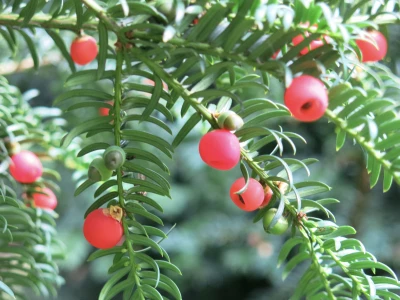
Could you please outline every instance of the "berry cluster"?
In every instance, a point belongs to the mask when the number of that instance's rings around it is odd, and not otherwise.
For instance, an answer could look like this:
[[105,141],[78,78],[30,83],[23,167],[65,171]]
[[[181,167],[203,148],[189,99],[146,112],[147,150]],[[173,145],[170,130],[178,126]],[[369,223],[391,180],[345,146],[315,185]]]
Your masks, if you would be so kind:
[[[57,199],[53,191],[47,187],[40,185],[35,184],[39,180],[43,172],[43,167],[41,161],[33,152],[26,150],[20,150],[20,147],[18,143],[11,143],[8,147],[11,158],[9,166],[9,172],[14,179],[25,186],[27,191],[22,195],[27,205],[45,209],[54,210],[57,205]],[[36,186],[30,188],[34,183]]]
[[[219,170],[229,170],[233,168],[239,163],[241,155],[241,150],[240,143],[235,134],[231,132],[240,129],[244,123],[241,117],[232,111],[228,111],[218,114],[217,122],[220,128],[212,131],[204,135],[201,139],[199,145],[199,152],[202,159],[209,166]],[[246,187],[246,181],[243,177],[236,180],[232,185],[230,189],[230,198],[236,206],[245,211],[252,211],[263,208],[269,204],[273,196],[272,189],[268,186],[264,187],[260,182],[253,178],[249,178],[248,182]],[[272,221],[271,215],[272,209],[270,209],[265,216],[264,221],[264,227],[267,232],[274,234],[280,234],[286,231],[288,227],[288,220],[283,216],[279,218],[277,223],[271,228],[269,226]]]
[[[321,118],[324,114],[328,106],[328,96],[324,85],[320,80],[308,75],[303,75],[295,78],[286,90],[284,96],[284,101],[289,110],[295,118],[303,122],[312,122]],[[383,34],[378,31],[367,31],[362,39],[356,39],[356,43],[362,55],[362,62],[373,62],[381,60],[385,57],[387,50],[387,42]],[[324,35],[323,41],[319,39],[311,41],[309,46],[300,51],[300,55],[304,55],[311,51],[324,45],[324,43],[329,43],[329,38]],[[293,38],[292,42],[294,47],[304,41],[304,36],[300,35]],[[305,32],[305,37],[309,36],[309,32]],[[311,27],[317,27],[315,25]]]
[[[232,131],[239,130],[245,122],[233,111],[227,111],[218,115],[217,122],[220,128],[205,134],[199,142],[199,152],[203,161],[210,166],[219,170],[231,170],[239,163],[241,156],[241,149],[239,140]],[[308,75],[300,75],[292,80],[284,94],[284,102],[294,118],[303,122],[312,122],[322,118],[328,106],[328,95],[325,86],[321,80]],[[87,240],[95,247],[104,249],[115,246],[120,240],[122,236],[122,227],[119,220],[107,209],[97,209],[89,214],[85,221],[84,228],[84,234]],[[248,179],[247,186],[244,178],[239,178],[231,185],[230,196],[233,202],[241,209],[247,211],[253,211],[268,205],[273,196],[272,189],[268,186],[263,187],[260,182],[252,178]],[[104,152],[103,157],[95,158],[90,165],[88,172],[88,179],[95,182],[108,180],[112,175],[114,170],[122,166],[125,160],[125,153],[119,146],[111,146]],[[362,62],[373,62],[383,59],[387,51],[387,43],[385,37],[378,31],[367,31],[363,37],[355,41],[362,55]],[[22,162],[23,166],[19,168],[10,166],[10,171],[17,180],[24,183],[32,182],[42,175],[34,154],[21,151],[20,156],[13,157],[14,164]],[[71,45],[71,56],[73,61],[80,65],[88,64],[96,58],[98,51],[96,40],[92,37],[84,35],[76,38]],[[270,225],[276,214],[276,209],[270,209],[264,216],[264,227],[267,232],[274,234],[280,234],[288,228],[288,220],[282,216],[271,229]],[[300,51],[300,55],[304,55],[330,42],[326,35],[322,38],[311,41],[309,45]],[[50,190],[43,189],[44,194],[34,194],[33,198],[39,205],[43,205],[46,194],[49,204],[54,195]],[[297,46],[310,36],[309,31],[304,34],[294,37],[292,41],[293,46]],[[100,108],[99,113],[103,116],[109,115],[109,108]],[[276,59],[282,50],[278,50],[273,54],[272,59]],[[200,16],[193,21],[193,26],[199,22]],[[100,234],[102,226],[108,234]],[[152,81],[148,79],[147,84],[154,85]],[[316,30],[316,24],[310,27]],[[302,24],[308,28],[310,24]],[[113,101],[106,102],[113,105]],[[54,205],[47,204],[48,208]],[[165,89],[169,88],[163,83]]]
[[[199,144],[199,152],[202,159],[209,166],[219,170],[231,170],[239,163],[241,156],[241,148],[239,140],[232,131],[240,129],[244,123],[240,116],[230,110],[216,115],[219,128],[209,132],[202,137]],[[324,115],[328,105],[328,94],[323,81],[308,75],[300,75],[292,80],[284,94],[284,102],[294,118],[303,122],[312,122],[318,120]],[[263,185],[254,178],[249,178],[248,183],[243,177],[236,180],[232,185],[230,191],[230,196],[235,205],[245,211],[253,211],[268,205],[273,195],[271,188]],[[385,38],[379,31],[368,31],[365,39],[357,39],[356,42],[362,55],[362,62],[371,62],[383,59],[387,50],[387,43]],[[288,227],[288,221],[283,217],[274,222],[274,226],[270,228],[277,210],[271,209],[264,215],[264,227],[267,232],[275,234],[284,232]],[[306,47],[300,51],[300,55],[305,55],[309,52],[320,47],[329,42],[328,37],[324,36],[322,40],[318,39],[313,41]],[[292,39],[293,46],[299,45],[310,34],[306,31],[305,36],[300,35]],[[280,49],[273,54],[273,60],[279,55]]]
[[[110,208],[100,208],[89,213],[84,222],[83,231],[86,240],[93,246],[97,248],[104,249],[112,248],[118,244],[123,235],[123,230],[121,222],[123,212],[121,208],[117,206],[110,206]],[[114,171],[121,167],[125,163],[126,155],[122,148],[118,146],[109,146],[104,152],[102,156],[94,159],[91,163],[88,170],[88,176],[89,180],[95,182],[108,180],[112,176]]]
[[[362,55],[362,62],[375,62],[381,60],[386,56],[387,50],[387,42],[385,36],[381,32],[374,30],[370,30],[361,33],[355,42],[359,49]],[[319,39],[311,41],[309,45],[300,51],[300,55],[304,55],[311,51],[320,47],[325,44],[329,44],[330,40],[327,36],[323,36],[323,40]],[[302,42],[303,42],[305,37],[309,37],[310,36],[309,32],[305,32],[304,35],[299,35],[292,39],[292,43],[295,47]],[[310,24],[306,23],[302,25],[307,28]],[[310,28],[316,29],[318,25],[314,25]]]

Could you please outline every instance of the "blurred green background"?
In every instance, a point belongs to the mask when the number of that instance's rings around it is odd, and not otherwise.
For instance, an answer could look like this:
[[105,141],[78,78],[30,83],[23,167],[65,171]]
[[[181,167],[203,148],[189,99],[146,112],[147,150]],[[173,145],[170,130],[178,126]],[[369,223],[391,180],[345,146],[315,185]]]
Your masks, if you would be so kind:
[[[241,175],[238,168],[228,172],[215,171],[201,162],[197,149],[198,141],[207,130],[204,125],[197,127],[177,149],[173,161],[163,158],[171,170],[172,200],[159,197],[155,197],[165,209],[163,216],[166,230],[176,223],[177,225],[163,245],[170,254],[173,263],[180,267],[183,273],[182,277],[172,275],[181,289],[185,300],[213,300],[226,299],[235,300],[288,299],[305,265],[299,267],[286,281],[282,281],[282,270],[276,267],[277,256],[281,245],[285,242],[286,236],[272,236],[264,233],[261,223],[252,224],[254,214],[241,211],[230,201],[228,193],[231,183]],[[357,236],[378,259],[387,264],[400,274],[400,188],[395,184],[387,194],[382,193],[380,184],[370,191],[362,148],[349,141],[340,152],[336,154],[334,127],[325,120],[310,124],[300,124],[289,117],[269,125],[277,129],[279,124],[287,131],[297,132],[307,140],[307,145],[297,142],[297,158],[316,157],[320,162],[311,166],[311,179],[323,180],[334,189],[322,196],[338,198],[342,203],[331,207],[339,224],[350,224],[358,230]],[[73,192],[77,184],[78,174],[58,163],[52,166],[60,171],[62,179],[57,211],[60,215],[58,222],[58,231],[67,248],[68,258],[60,264],[62,274],[66,280],[57,300],[96,300],[107,275],[107,269],[111,264],[109,259],[101,259],[89,264],[85,261],[93,249],[84,239],[81,231],[84,211],[93,201],[93,188],[74,199]],[[6,47],[0,42],[0,74],[5,74],[11,83],[25,92],[37,88],[39,95],[31,100],[32,106],[51,106],[53,99],[63,91],[63,82],[70,72],[47,36],[38,34],[39,53],[46,53],[42,58],[46,63],[38,72],[29,70],[17,71],[24,66],[14,64]],[[390,30],[390,52],[385,62],[395,73],[400,74],[400,27],[392,26]],[[98,112],[94,110],[81,110],[73,114],[69,113],[64,116],[72,126],[84,118],[94,117]],[[273,81],[267,98],[282,101],[282,89],[279,82]],[[183,124],[182,119],[171,125],[175,134]],[[24,58],[27,53],[23,51],[18,54],[17,60]],[[299,180],[306,176],[305,172],[296,173]],[[285,156],[290,157],[294,153],[284,152]],[[258,91],[244,91],[257,95]],[[110,87],[98,86],[102,90]],[[262,149],[267,153],[273,149]],[[104,137],[95,137],[92,141]],[[173,140],[169,135],[166,139]]]

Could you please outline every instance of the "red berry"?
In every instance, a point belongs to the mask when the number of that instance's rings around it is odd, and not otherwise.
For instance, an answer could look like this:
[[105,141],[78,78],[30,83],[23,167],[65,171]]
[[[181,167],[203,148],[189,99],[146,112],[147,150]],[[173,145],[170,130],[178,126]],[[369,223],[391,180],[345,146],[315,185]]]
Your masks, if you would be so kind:
[[219,170],[230,170],[236,166],[240,159],[240,144],[238,138],[234,134],[227,130],[222,129],[219,129],[209,132],[202,137],[199,144],[199,152],[202,159],[209,166]]
[[264,189],[264,198],[262,203],[259,208],[262,208],[268,205],[271,199],[272,199],[273,193],[272,189],[268,186]]
[[[99,114],[102,116],[107,116],[109,115],[109,111],[110,109],[106,107],[102,107],[100,108],[99,109]],[[114,102],[112,101],[108,101],[105,103],[111,104],[109,105],[113,105]]]
[[15,180],[21,183],[34,183],[37,179],[41,177],[43,170],[42,164],[38,157],[33,153],[27,150],[23,150],[16,154],[11,157],[11,162],[9,168],[10,173]]
[[[324,43],[322,40],[318,39],[317,40],[313,40],[308,47],[303,48],[300,52],[301,55],[304,55],[308,53],[308,52],[318,48],[324,45]],[[295,46],[301,43],[304,39],[303,35],[299,35],[292,39],[292,42],[294,46]],[[309,36],[309,32],[305,32],[305,36],[307,37]],[[328,38],[324,37],[326,41],[328,40],[326,39]]]
[[241,209],[247,211],[253,211],[260,207],[264,199],[264,190],[261,184],[256,180],[252,178],[249,179],[249,183],[245,192],[239,195],[234,193],[242,189],[245,185],[245,180],[243,177],[236,180],[232,185],[230,189],[230,196],[233,202]]
[[291,84],[286,90],[284,96],[284,102],[294,117],[299,120],[305,122],[311,122],[317,120],[323,116],[328,106],[328,95],[324,85],[320,80],[308,75],[303,75],[296,78],[294,78]]
[[99,208],[91,212],[86,218],[84,222],[83,228],[83,232],[86,239],[91,245],[97,248],[102,249],[106,249],[111,248],[117,245],[121,239],[123,235],[123,229],[121,223],[112,217],[109,213],[108,209]]
[[74,39],[74,40],[71,45],[70,52],[72,60],[76,63],[80,65],[85,65],[93,61],[96,57],[98,53],[98,49],[96,40],[93,37],[89,36],[81,36]]
[[46,187],[40,191],[46,194],[37,193],[33,193],[33,195],[32,195],[35,206],[41,208],[54,210],[56,208],[57,204],[57,199],[53,191]]
[[369,38],[376,42],[375,46],[370,40],[365,40],[357,39],[356,42],[362,54],[362,62],[375,62],[381,60],[386,56],[387,50],[387,42],[385,36],[381,32],[374,30],[368,32]]
[[271,59],[276,59],[278,56],[281,50],[277,50],[272,56]]

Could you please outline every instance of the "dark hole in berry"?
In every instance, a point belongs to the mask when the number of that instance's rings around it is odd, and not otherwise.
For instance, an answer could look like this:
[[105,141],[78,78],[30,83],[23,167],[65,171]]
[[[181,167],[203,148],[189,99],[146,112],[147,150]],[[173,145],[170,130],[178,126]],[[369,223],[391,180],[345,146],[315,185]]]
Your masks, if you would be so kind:
[[311,108],[313,104],[311,101],[309,101],[305,103],[301,106],[301,110],[307,110]]
[[239,194],[238,196],[240,201],[244,204],[245,204],[245,202],[242,196]]

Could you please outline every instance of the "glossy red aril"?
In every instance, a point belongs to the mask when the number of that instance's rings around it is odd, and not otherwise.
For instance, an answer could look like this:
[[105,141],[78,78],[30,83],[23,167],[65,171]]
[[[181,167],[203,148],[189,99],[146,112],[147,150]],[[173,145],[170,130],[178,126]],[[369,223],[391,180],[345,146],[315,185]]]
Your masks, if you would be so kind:
[[241,209],[247,211],[253,211],[260,207],[264,199],[264,190],[261,184],[256,180],[252,178],[249,179],[249,183],[245,192],[239,195],[234,193],[242,189],[245,185],[245,180],[243,177],[236,180],[232,185],[230,189],[230,196],[232,200],[235,204],[237,206]]
[[[364,39],[357,39],[356,42],[362,54],[362,62],[375,62],[381,60],[386,56],[387,50],[387,41],[385,37],[381,32],[374,30],[368,32],[369,36]],[[376,45],[372,43],[369,39],[375,40]]]
[[[110,108],[106,107],[102,107],[100,108],[99,109],[99,114],[102,116],[108,116],[109,114],[109,112]],[[115,104],[114,103],[113,101],[107,101],[106,103],[110,104],[111,105]]]
[[84,35],[79,37],[75,38],[71,45],[70,49],[70,53],[72,60],[76,63],[80,65],[85,65],[93,61],[96,57],[98,53],[98,48],[96,40],[93,37]]
[[304,75],[294,78],[291,84],[286,90],[284,96],[284,101],[294,118],[304,122],[311,122],[317,120],[323,116],[328,106],[328,95],[323,83],[318,79],[308,75]]
[[261,203],[260,208],[262,208],[268,205],[271,199],[272,199],[273,193],[272,189],[268,186],[264,189],[264,198],[262,204]]
[[117,245],[121,239],[123,235],[123,229],[121,223],[117,220],[113,218],[110,214],[108,209],[100,208],[91,212],[86,218],[84,222],[83,228],[83,232],[86,239],[91,245],[97,248],[102,249],[106,249],[111,248]]
[[11,162],[9,168],[10,173],[15,180],[21,183],[34,183],[37,179],[41,177],[43,171],[43,167],[41,162],[37,156],[31,151],[23,150],[18,153],[14,154],[11,158]]
[[234,134],[227,130],[222,129],[219,129],[209,132],[202,137],[199,144],[199,152],[202,159],[209,166],[219,170],[230,170],[236,166],[240,159],[240,144],[238,138]]
[[[54,210],[58,204],[57,199],[55,195],[52,190],[46,187],[42,189],[41,190],[42,193],[33,193],[32,195],[35,206],[41,208]],[[41,194],[44,193],[46,194]]]

